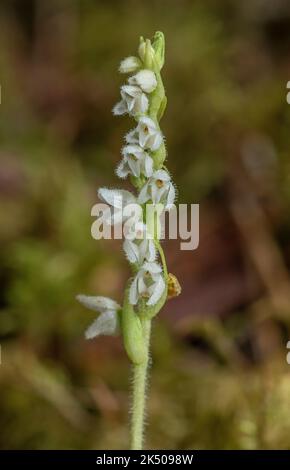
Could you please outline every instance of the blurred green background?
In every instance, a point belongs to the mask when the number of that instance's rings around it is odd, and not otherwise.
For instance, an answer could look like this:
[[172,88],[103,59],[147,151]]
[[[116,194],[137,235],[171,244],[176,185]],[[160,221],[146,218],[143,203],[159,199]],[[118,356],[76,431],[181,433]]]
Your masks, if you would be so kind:
[[169,104],[161,125],[167,139],[168,165],[179,190],[179,203],[200,203],[200,246],[195,252],[180,251],[179,242],[164,242],[170,271],[177,275],[183,288],[182,296],[171,300],[155,322],[152,343],[151,389],[148,401],[147,447],[173,449],[249,449],[290,448],[290,366],[286,361],[286,345],[290,337],[290,158],[290,107],[286,101],[286,85],[290,77],[290,6],[287,0],[252,0],[244,3],[231,0],[102,1],[84,0],[2,0],[0,10],[0,60],[2,99],[0,110],[0,235],[1,239],[0,266],[1,291],[0,332],[2,362],[0,369],[0,449],[114,449],[128,447],[128,409],[130,401],[129,364],[119,339],[102,338],[86,342],[82,333],[94,316],[75,302],[76,293],[107,295],[120,301],[129,270],[118,241],[95,241],[90,237],[91,207],[97,200],[97,187],[121,185],[114,173],[124,133],[133,126],[129,118],[112,118],[111,109],[118,99],[121,78],[116,71],[122,58],[136,52],[139,35],[150,37],[157,29],[166,33],[167,57],[163,73]]

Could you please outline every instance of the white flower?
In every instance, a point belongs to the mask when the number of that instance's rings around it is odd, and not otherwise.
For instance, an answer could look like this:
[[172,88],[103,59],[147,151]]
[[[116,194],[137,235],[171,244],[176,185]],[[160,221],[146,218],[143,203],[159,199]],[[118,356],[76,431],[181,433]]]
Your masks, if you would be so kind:
[[122,100],[116,104],[113,110],[113,114],[118,115],[126,114],[127,113],[131,115],[141,114],[145,113],[148,109],[149,102],[147,97],[138,86],[126,85],[121,86],[121,94]]
[[127,143],[132,144],[139,144],[143,148],[147,148],[153,151],[155,151],[159,148],[163,141],[163,137],[161,132],[157,127],[155,123],[151,118],[145,116],[140,118],[137,127],[127,134],[126,139]]
[[163,203],[165,205],[165,209],[168,210],[171,208],[174,203],[175,197],[175,189],[171,181],[169,174],[164,170],[157,170],[142,188],[138,197],[138,201],[141,205],[151,199],[153,204]]
[[110,225],[113,225],[124,222],[126,219],[130,217],[130,213],[126,213],[126,207],[128,208],[133,204],[132,208],[136,206],[136,211],[139,210],[140,212],[140,218],[142,214],[142,208],[138,203],[136,197],[130,192],[126,190],[110,189],[104,188],[100,188],[98,191],[99,198],[110,206],[112,206],[105,210],[103,214],[103,218],[104,222]]
[[104,313],[107,311],[117,310],[121,308],[117,302],[116,302],[112,299],[106,297],[100,296],[88,296],[80,294],[77,296],[77,300],[90,310],[92,310],[96,311],[100,313]]
[[120,326],[119,322],[118,311],[122,308],[115,301],[109,298],[105,297],[98,297],[82,295],[78,295],[77,300],[86,307],[93,310],[98,312],[102,314],[86,329],[85,335],[86,339],[90,339],[100,335],[114,335],[118,334],[120,330]]
[[155,262],[145,262],[136,275],[130,287],[129,296],[129,300],[132,305],[137,305],[139,298],[144,298],[148,299],[145,305],[155,305],[161,297],[163,293],[165,288],[165,284],[162,273],[162,267]]
[[141,222],[135,223],[135,239],[134,241],[127,239],[124,241],[123,246],[126,255],[130,263],[137,263],[141,266],[145,261],[152,262],[156,259],[156,251],[154,241],[152,237],[150,237],[145,224]]
[[141,62],[139,58],[134,56],[130,56],[122,60],[119,67],[119,72],[122,73],[129,73],[137,71],[141,66]]
[[139,177],[142,172],[146,177],[150,177],[153,173],[153,161],[149,154],[144,151],[140,146],[136,145],[127,145],[122,149],[123,159],[117,168],[116,173],[120,178],[124,178],[131,174],[137,177]]
[[130,263],[137,263],[140,265],[146,261],[153,262],[156,258],[156,252],[155,248],[154,241],[149,239],[145,239],[139,242],[134,242],[129,240],[125,240],[123,247],[126,255]]
[[129,78],[128,81],[130,85],[136,85],[140,87],[144,92],[149,93],[153,92],[157,85],[157,81],[154,72],[150,70],[142,69],[144,70],[141,70],[135,75]]

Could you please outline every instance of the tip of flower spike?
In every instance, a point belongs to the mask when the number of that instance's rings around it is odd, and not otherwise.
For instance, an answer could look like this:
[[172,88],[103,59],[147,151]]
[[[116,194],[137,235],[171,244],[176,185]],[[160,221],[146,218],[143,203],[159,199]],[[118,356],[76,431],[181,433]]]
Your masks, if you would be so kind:
[[153,48],[155,52],[155,57],[156,63],[157,63],[160,70],[161,70],[164,64],[165,50],[165,40],[163,32],[157,31],[154,36],[153,41]]
[[141,35],[140,40],[140,42],[138,50],[138,53],[145,67],[150,69],[152,65],[153,57],[154,59],[155,52],[153,48],[149,39],[144,39]]
[[163,32],[159,31],[156,31],[153,38],[153,46],[156,41],[163,41],[163,42],[165,41],[165,37]]

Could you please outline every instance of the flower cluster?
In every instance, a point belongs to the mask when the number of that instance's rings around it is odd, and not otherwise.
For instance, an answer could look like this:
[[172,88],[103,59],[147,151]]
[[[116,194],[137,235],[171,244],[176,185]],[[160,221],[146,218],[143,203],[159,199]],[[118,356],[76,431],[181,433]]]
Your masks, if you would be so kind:
[[[157,314],[167,297],[168,276],[164,258],[154,223],[148,220],[146,206],[151,205],[153,209],[153,220],[157,213],[155,209],[157,205],[164,211],[169,210],[173,206],[175,198],[175,189],[167,170],[163,165],[166,154],[164,138],[159,126],[159,122],[166,107],[166,98],[160,72],[164,62],[164,39],[162,33],[156,33],[153,42],[141,38],[138,52],[138,56],[130,56],[122,61],[119,68],[120,73],[132,74],[120,89],[121,99],[113,108],[113,115],[120,115],[127,114],[135,120],[136,126],[125,137],[125,145],[122,150],[122,158],[116,170],[117,177],[124,179],[129,177],[131,182],[136,189],[137,195],[125,190],[100,188],[98,192],[99,198],[109,206],[104,215],[105,222],[111,225],[124,223],[131,213],[125,210],[132,204],[138,207],[138,216],[135,222],[134,231],[124,241],[123,248],[127,258],[132,267],[134,277],[130,282],[128,289],[128,303],[137,309],[136,314],[154,308]],[[120,307],[113,301],[97,297],[78,296],[78,300],[88,307],[100,311],[101,315],[87,331],[86,336],[91,337],[101,334],[111,334],[118,330],[118,321]],[[160,254],[162,265],[156,260]]]

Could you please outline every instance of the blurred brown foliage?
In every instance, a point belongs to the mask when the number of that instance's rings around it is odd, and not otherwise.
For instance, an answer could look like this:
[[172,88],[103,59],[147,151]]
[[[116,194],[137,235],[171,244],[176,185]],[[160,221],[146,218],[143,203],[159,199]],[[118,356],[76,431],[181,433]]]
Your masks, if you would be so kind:
[[120,157],[122,137],[132,124],[129,119],[113,119],[110,110],[118,98],[118,61],[135,51],[139,35],[150,36],[157,30],[165,31],[167,55],[164,77],[169,103],[162,125],[167,139],[168,165],[179,190],[179,202],[200,203],[200,247],[194,252],[183,252],[175,241],[165,243],[170,270],[179,277],[184,294],[170,301],[154,325],[147,447],[152,448],[238,448],[289,448],[290,422],[290,368],[286,361],[286,344],[290,336],[290,300],[289,277],[290,247],[290,109],[286,101],[286,85],[290,77],[290,6],[288,0],[239,2],[233,0],[85,1],[2,0],[0,10],[0,58],[2,101],[0,109],[0,228],[1,245],[0,264],[1,292],[0,331],[2,358],[0,369],[0,449],[103,448],[127,448],[127,413],[129,398],[128,362],[119,339],[104,338],[86,343],[82,332],[93,317],[74,301],[79,292],[111,296],[119,300],[129,271],[117,241],[94,241],[90,235],[90,210],[99,186],[120,184],[113,171]]

